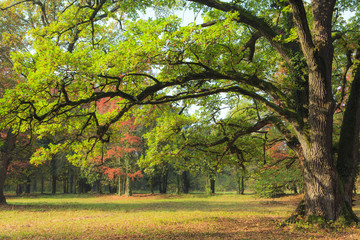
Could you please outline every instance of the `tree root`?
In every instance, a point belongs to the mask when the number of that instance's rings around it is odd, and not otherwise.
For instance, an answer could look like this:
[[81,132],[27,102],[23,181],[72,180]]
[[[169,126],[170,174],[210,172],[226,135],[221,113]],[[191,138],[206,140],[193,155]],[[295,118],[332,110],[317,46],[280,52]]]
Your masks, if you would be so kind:
[[305,217],[305,202],[303,198],[299,203],[293,214],[280,225],[281,227],[288,226],[286,225],[294,223],[301,219],[304,219]]

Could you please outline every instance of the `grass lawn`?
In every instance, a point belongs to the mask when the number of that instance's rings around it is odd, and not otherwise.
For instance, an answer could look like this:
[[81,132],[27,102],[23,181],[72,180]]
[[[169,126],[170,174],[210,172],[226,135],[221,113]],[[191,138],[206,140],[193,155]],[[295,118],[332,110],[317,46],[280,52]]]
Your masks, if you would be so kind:
[[[360,239],[360,227],[317,230],[313,227],[308,225],[279,227],[281,223],[292,213],[301,196],[288,196],[277,199],[261,199],[251,195],[240,196],[228,194],[209,196],[199,194],[183,195],[153,195],[140,194],[129,197],[110,195],[65,195],[43,196],[45,195],[16,197],[9,196],[7,200],[10,205],[0,207],[0,239],[285,239],[289,240],[296,239]],[[356,213],[360,216],[360,207],[355,207]]]

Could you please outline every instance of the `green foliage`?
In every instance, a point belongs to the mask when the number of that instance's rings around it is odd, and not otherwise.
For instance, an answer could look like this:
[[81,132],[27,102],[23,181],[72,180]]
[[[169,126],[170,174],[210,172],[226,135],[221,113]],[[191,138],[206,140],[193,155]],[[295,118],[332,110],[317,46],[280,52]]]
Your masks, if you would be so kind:
[[295,187],[299,192],[302,188],[302,184],[301,173],[299,166],[293,166],[289,168],[283,165],[278,166],[273,167],[260,169],[259,173],[255,173],[255,177],[256,179],[255,184],[251,186],[257,195],[261,197],[272,198],[278,197],[284,195],[286,190],[288,191],[293,191]]

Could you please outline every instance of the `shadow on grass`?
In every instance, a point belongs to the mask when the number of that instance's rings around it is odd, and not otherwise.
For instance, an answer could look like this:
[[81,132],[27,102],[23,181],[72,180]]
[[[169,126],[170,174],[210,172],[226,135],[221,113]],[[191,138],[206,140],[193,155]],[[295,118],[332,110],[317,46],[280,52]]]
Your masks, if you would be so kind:
[[[92,210],[118,212],[159,212],[164,211],[168,212],[185,211],[204,211],[208,212],[227,211],[240,211],[248,212],[263,213],[269,209],[272,211],[277,211],[277,207],[282,208],[286,203],[268,200],[260,201],[239,201],[239,198],[228,199],[227,201],[221,201],[214,199],[206,195],[197,195],[193,199],[190,194],[185,196],[171,195],[158,195],[152,196],[144,194],[140,194],[130,198],[120,197],[113,195],[104,195],[84,194],[80,195],[66,194],[61,194],[57,195],[39,195],[21,196],[17,197],[13,196],[7,196],[9,204],[0,208],[0,210],[35,211],[75,210]],[[87,201],[92,198],[97,201]],[[107,197],[114,198],[108,201]],[[38,198],[40,201],[33,201]],[[150,201],[145,199],[150,197]],[[16,200],[13,204],[11,200]]]
[[204,211],[208,212],[219,211],[259,211],[259,205],[251,204],[240,204],[224,202],[214,202],[216,203],[198,201],[184,202],[179,201],[175,202],[167,201],[163,201],[158,203],[122,203],[89,203],[67,202],[62,204],[40,203],[26,203],[18,202],[15,204],[10,204],[0,207],[0,209],[9,210],[17,210],[46,211],[65,209],[70,210],[89,210],[110,211],[112,212],[117,211],[121,212],[156,211],[165,211],[169,212],[182,211]]

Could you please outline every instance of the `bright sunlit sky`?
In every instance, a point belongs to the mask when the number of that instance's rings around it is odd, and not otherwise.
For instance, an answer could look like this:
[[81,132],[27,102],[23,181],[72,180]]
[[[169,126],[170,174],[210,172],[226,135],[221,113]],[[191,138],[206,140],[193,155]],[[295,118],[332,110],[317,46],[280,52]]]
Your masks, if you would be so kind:
[[[182,25],[186,25],[192,22],[194,22],[197,24],[201,24],[202,22],[201,12],[198,12],[196,13],[190,10],[186,9],[184,10],[180,10],[174,11],[174,15],[175,14],[181,18],[183,20]],[[152,10],[154,9],[148,9],[145,15],[142,15],[142,18],[148,18],[152,17],[153,19],[155,16],[155,12]],[[345,19],[347,20],[355,15],[355,12],[347,11],[345,11],[344,16]]]

